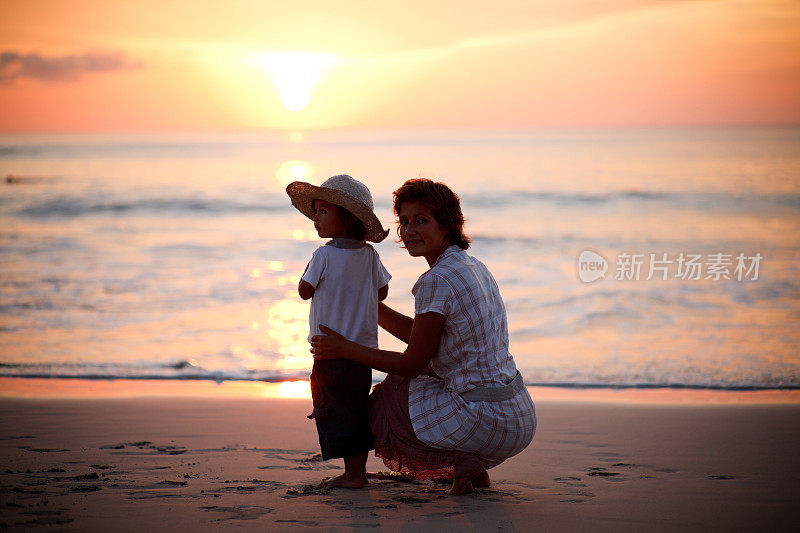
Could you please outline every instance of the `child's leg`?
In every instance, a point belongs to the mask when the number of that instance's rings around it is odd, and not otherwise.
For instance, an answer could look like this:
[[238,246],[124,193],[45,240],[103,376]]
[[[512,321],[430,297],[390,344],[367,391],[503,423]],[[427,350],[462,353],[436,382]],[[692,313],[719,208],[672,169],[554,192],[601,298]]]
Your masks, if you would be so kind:
[[351,456],[344,457],[345,472],[341,475],[322,482],[322,487],[362,488],[366,484],[365,457],[366,454],[360,454]]
[[344,457],[345,473],[322,482],[322,486],[331,487],[362,488],[366,483],[366,463],[369,451],[372,447],[372,438],[368,415],[367,403],[371,381],[371,370],[346,360],[337,360],[325,361],[324,374],[322,365],[318,366],[319,387],[327,390],[328,417],[323,420],[317,420],[323,458]]
[[312,395],[314,402],[314,415],[323,459],[327,460],[355,455],[371,448],[371,436],[366,405],[369,384],[361,385],[353,379],[358,377],[354,369],[362,368],[349,360],[338,359],[336,360],[315,361],[311,377]]
[[363,481],[365,484],[367,483],[366,466],[367,461],[369,452],[363,452],[361,455],[361,461],[363,477]]

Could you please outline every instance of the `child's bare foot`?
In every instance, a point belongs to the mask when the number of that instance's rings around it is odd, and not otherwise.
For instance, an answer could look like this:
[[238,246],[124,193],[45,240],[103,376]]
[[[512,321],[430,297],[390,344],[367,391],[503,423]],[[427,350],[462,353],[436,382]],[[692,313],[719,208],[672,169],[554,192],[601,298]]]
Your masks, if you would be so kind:
[[471,479],[467,478],[454,478],[452,487],[448,492],[448,494],[453,495],[457,495],[470,494],[475,492],[473,484]]
[[490,479],[487,471],[484,469],[481,473],[472,480],[473,488],[486,488],[490,487]]
[[345,488],[356,489],[363,488],[366,483],[366,479],[359,474],[357,477],[349,477],[347,473],[334,477],[330,479],[323,480],[319,487],[326,488]]

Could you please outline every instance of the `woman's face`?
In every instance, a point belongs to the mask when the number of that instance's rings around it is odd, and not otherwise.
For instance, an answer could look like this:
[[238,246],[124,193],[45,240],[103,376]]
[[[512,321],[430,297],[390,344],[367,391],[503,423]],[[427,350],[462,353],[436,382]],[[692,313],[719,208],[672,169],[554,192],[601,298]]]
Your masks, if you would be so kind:
[[399,235],[409,254],[414,257],[424,256],[430,267],[449,244],[446,238],[447,231],[438,222],[433,216],[429,207],[420,202],[403,202],[398,210],[399,226]]

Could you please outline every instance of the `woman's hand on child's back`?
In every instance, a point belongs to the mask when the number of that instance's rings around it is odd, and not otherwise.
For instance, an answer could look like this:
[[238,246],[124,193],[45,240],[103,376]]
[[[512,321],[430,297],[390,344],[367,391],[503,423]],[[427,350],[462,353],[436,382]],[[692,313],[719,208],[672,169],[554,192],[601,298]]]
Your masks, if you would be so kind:
[[342,358],[347,354],[350,341],[340,334],[324,325],[320,325],[320,330],[326,335],[314,335],[311,339],[311,352],[314,356],[314,360],[324,360]]

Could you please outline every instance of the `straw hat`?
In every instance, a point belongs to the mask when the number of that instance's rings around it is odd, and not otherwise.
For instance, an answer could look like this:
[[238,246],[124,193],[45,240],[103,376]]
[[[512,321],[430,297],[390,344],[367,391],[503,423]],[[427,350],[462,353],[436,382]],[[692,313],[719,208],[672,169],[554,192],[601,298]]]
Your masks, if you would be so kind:
[[337,175],[327,179],[320,187],[304,182],[296,181],[289,184],[286,189],[294,207],[310,219],[314,218],[313,200],[322,200],[343,207],[355,215],[364,225],[366,231],[364,239],[376,242],[382,241],[389,233],[388,229],[384,230],[379,220],[373,212],[374,206],[371,193],[365,185],[348,175]]

